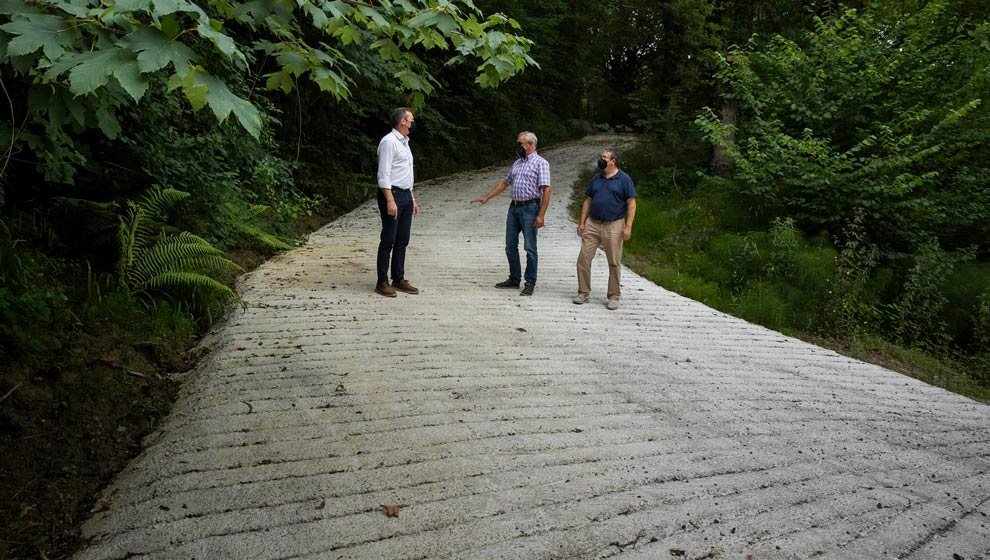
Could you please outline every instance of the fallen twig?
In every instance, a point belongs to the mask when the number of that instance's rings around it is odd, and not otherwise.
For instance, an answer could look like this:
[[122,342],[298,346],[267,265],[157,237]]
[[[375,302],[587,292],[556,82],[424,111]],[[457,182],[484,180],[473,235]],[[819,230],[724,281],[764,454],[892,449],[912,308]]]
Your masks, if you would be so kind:
[[19,388],[22,384],[23,383],[19,383],[16,385],[0,398],[0,403],[1,403],[5,400]]

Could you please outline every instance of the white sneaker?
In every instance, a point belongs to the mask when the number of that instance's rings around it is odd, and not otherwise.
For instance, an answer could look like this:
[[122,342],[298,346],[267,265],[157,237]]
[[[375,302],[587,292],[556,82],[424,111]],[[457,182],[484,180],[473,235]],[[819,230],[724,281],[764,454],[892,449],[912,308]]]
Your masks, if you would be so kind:
[[619,307],[619,300],[617,299],[609,299],[605,307],[609,310],[617,310]]
[[589,294],[583,294],[579,293],[578,295],[573,298],[572,302],[575,304],[584,304],[589,302]]

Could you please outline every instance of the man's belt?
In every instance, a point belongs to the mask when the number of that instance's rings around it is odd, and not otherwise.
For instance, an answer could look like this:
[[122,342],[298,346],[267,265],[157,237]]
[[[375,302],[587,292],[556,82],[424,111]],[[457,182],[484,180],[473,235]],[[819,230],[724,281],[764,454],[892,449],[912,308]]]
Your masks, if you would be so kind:
[[525,206],[531,204],[540,202],[541,198],[533,198],[533,199],[517,201],[518,200],[511,200],[511,206]]

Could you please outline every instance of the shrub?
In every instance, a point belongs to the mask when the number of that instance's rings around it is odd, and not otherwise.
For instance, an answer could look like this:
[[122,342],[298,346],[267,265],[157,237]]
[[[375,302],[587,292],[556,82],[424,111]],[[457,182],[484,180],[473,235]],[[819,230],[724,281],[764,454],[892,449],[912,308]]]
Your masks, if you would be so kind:
[[[985,355],[988,359],[986,364],[990,365],[990,289],[987,289],[978,299],[973,311],[973,333],[971,347],[974,353]],[[986,370],[990,373],[990,367]]]
[[974,258],[975,250],[971,249],[952,252],[944,251],[934,239],[921,246],[914,265],[909,271],[900,298],[888,307],[894,335],[901,343],[926,345],[932,348],[943,348],[950,340],[947,324],[941,315],[948,300],[944,291],[945,282],[957,264]]

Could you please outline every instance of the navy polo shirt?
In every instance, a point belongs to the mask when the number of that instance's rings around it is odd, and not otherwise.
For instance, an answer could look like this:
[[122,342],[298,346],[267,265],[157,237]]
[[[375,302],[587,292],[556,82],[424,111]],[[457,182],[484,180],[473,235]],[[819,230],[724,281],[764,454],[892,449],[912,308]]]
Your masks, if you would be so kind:
[[601,172],[591,179],[585,195],[591,199],[590,210],[590,217],[599,221],[612,221],[625,218],[627,209],[627,199],[636,198],[636,194],[632,179],[624,171],[620,170],[608,179]]

